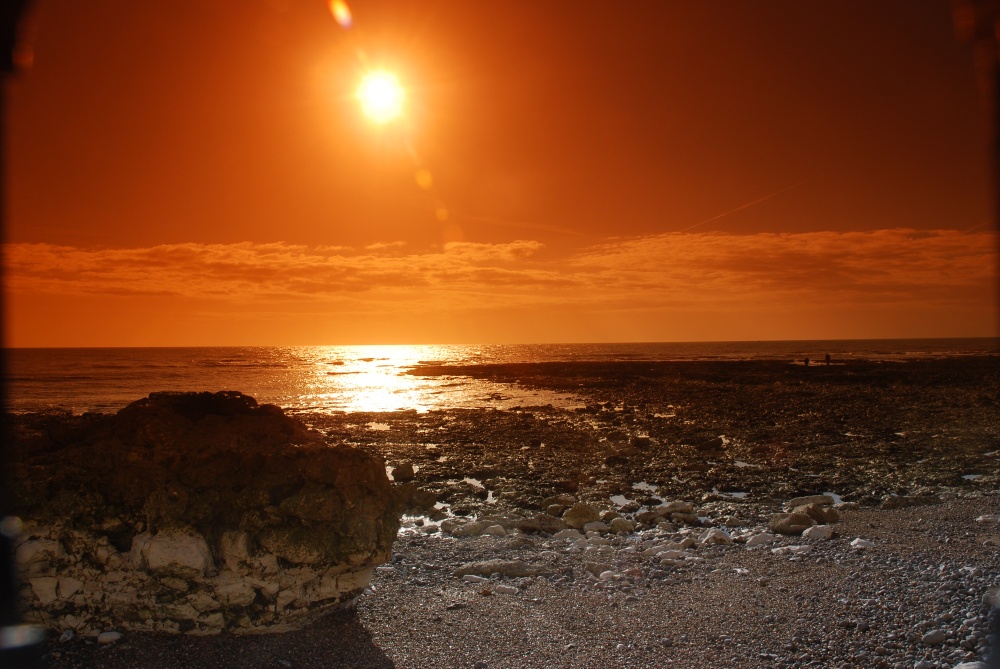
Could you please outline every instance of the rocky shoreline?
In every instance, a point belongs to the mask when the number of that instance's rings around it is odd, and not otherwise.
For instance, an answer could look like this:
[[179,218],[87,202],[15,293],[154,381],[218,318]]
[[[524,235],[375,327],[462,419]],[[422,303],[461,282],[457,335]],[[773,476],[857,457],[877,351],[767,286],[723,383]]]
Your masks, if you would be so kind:
[[530,666],[947,667],[983,659],[989,644],[989,610],[997,595],[1000,539],[1000,434],[998,360],[991,357],[893,363],[861,362],[817,368],[774,362],[620,363],[417,368],[414,374],[469,375],[577,394],[586,407],[572,412],[551,407],[297,416],[332,443],[344,443],[387,461],[404,515],[391,562],[375,569],[369,589],[352,616],[334,615],[300,631],[249,639],[225,635],[202,639],[136,632],[107,645],[79,636],[49,644],[50,666],[221,666],[526,667]]

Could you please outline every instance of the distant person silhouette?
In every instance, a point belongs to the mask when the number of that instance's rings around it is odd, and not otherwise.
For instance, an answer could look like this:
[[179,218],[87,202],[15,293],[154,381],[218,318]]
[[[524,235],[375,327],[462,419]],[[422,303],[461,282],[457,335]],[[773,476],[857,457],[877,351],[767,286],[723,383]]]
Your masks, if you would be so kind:
[[831,363],[831,357],[829,353],[828,352],[825,356],[825,363],[826,365],[830,365]]
[[810,365],[810,361],[808,357],[804,359],[804,366],[808,367]]

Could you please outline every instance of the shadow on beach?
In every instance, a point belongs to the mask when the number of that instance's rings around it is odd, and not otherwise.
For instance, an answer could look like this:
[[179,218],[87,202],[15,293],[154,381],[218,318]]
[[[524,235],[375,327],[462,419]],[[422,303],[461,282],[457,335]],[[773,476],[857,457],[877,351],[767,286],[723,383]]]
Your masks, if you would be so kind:
[[197,636],[130,632],[115,644],[104,646],[75,639],[64,644],[54,639],[49,644],[51,665],[62,667],[101,667],[108,669],[131,667],[206,667],[242,669],[280,669],[284,667],[326,667],[332,669],[395,669],[395,665],[375,643],[372,636],[353,612],[341,612],[325,618],[302,630],[274,634]]

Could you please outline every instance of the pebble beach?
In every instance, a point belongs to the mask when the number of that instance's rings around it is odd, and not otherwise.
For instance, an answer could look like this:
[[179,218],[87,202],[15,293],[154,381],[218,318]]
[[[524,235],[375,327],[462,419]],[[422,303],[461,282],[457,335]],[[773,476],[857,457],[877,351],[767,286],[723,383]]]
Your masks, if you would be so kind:
[[[369,590],[350,611],[339,612],[297,632],[199,637],[132,632],[104,637],[51,636],[45,662],[52,667],[667,667],[954,667],[988,660],[991,617],[1000,585],[1000,513],[996,358],[974,358],[804,367],[800,364],[724,362],[518,365],[414,369],[414,374],[475,374],[491,380],[578,394],[582,406],[318,415],[298,417],[330,439],[383,456],[389,473],[412,498],[389,562],[376,568]],[[814,516],[797,532],[781,526],[799,513]]]

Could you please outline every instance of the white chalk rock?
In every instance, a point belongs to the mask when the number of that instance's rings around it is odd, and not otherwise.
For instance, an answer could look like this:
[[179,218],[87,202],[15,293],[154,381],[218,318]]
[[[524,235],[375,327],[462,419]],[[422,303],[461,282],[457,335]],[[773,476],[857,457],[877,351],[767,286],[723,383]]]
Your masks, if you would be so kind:
[[48,561],[62,556],[65,554],[61,543],[54,540],[39,539],[25,541],[18,546],[15,553],[17,563],[23,566],[39,561]]
[[256,593],[252,586],[247,582],[231,575],[227,575],[220,578],[215,587],[215,592],[220,602],[227,606],[240,607],[244,607],[250,605],[256,597]]
[[636,528],[633,522],[623,518],[614,518],[610,524],[610,530],[617,533],[630,533]]
[[161,532],[151,538],[142,551],[143,556],[150,571],[157,574],[174,575],[180,577],[201,577],[212,565],[210,551],[203,537],[193,532],[170,530]]
[[976,518],[976,522],[983,523],[1000,523],[1000,515],[986,514],[988,515],[982,515]]
[[244,531],[227,531],[222,534],[219,545],[222,561],[226,568],[232,571],[236,571],[250,559],[248,541],[248,534]]
[[121,633],[113,631],[107,631],[109,632],[104,632],[98,635],[97,640],[98,644],[109,644],[114,643],[122,637]]
[[797,497],[792,499],[785,503],[786,508],[793,508],[810,504],[833,505],[835,500],[832,496],[824,494],[820,495],[816,495]]
[[491,525],[485,528],[481,533],[485,535],[498,536],[506,536],[507,532],[503,526],[499,524]]
[[670,501],[654,509],[661,516],[668,516],[674,513],[679,513],[690,514],[694,512],[694,507],[692,503],[684,501]]
[[864,539],[859,538],[855,538],[850,544],[853,548],[857,549],[861,549],[870,548],[875,546],[874,542]]
[[730,535],[726,532],[718,528],[711,528],[704,533],[700,539],[700,544],[704,546],[713,545],[731,545],[733,541]]
[[769,533],[760,533],[749,538],[746,542],[746,547],[749,548],[774,542],[777,538],[776,535]]
[[519,592],[519,590],[517,587],[506,585],[501,584],[494,587],[493,590],[495,593],[502,594],[515,594]]
[[130,553],[130,561],[134,569],[144,569],[148,568],[145,557],[145,552],[152,538],[152,534],[148,533],[141,533],[133,537]]
[[60,599],[68,599],[70,598],[83,589],[83,582],[77,579],[70,577],[62,577],[58,579],[58,594]]
[[553,535],[553,538],[558,539],[579,539],[583,538],[583,534],[577,529],[568,528],[559,531]]
[[43,606],[47,606],[53,603],[58,599],[57,594],[57,587],[58,579],[51,577],[37,577],[28,580],[32,590]]
[[775,555],[804,555],[812,552],[812,546],[806,545],[791,545],[787,546],[783,546],[771,549]]
[[603,581],[609,580],[614,578],[617,573],[612,570],[608,570],[601,572],[598,576],[598,578]]
[[585,524],[582,528],[584,532],[592,532],[605,533],[609,531],[610,527],[605,523],[601,521],[593,521]]
[[463,581],[471,583],[480,583],[489,581],[490,579],[480,576],[471,574],[467,574],[462,577]]
[[803,538],[815,540],[829,540],[833,535],[834,531],[832,527],[828,525],[817,525],[808,528],[802,533]]

